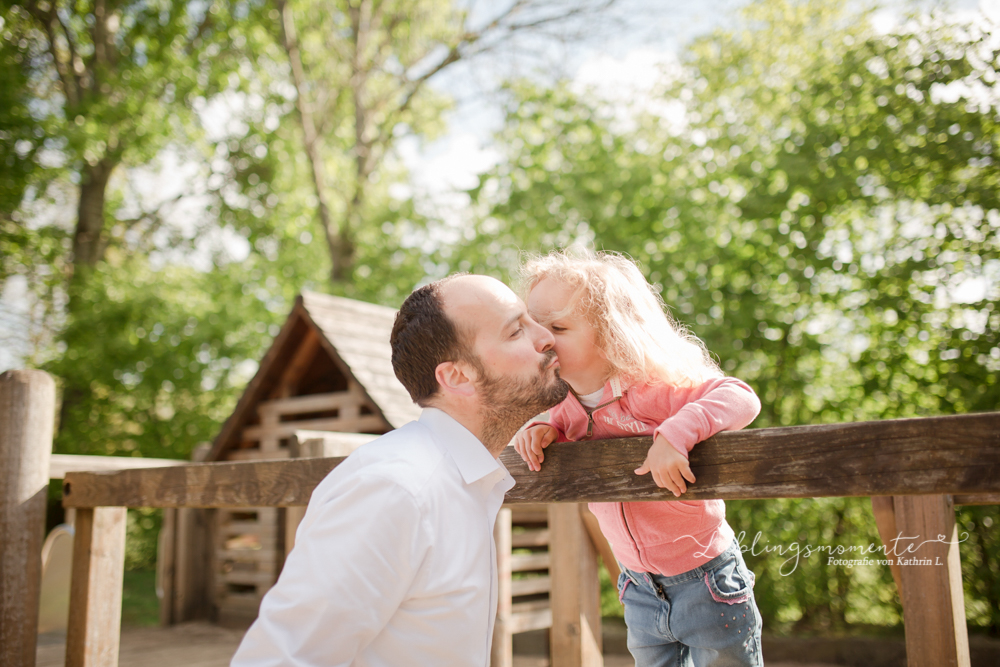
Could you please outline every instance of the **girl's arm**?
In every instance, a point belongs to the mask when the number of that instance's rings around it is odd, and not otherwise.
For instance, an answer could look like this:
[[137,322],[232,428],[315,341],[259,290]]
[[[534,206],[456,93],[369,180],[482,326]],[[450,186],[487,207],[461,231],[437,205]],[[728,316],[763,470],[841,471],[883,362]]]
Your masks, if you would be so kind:
[[651,386],[645,411],[659,418],[664,414],[669,414],[654,431],[660,435],[685,457],[696,444],[723,430],[738,430],[750,424],[760,412],[761,406],[759,398],[747,384],[735,378],[724,377],[711,380],[697,387],[689,388],[668,387],[661,385]]
[[644,412],[654,421],[666,414],[670,415],[654,431],[654,441],[643,464],[634,472],[638,475],[651,474],[657,486],[668,489],[677,497],[686,492],[688,484],[696,481],[688,462],[688,452],[698,443],[720,431],[740,429],[753,421],[760,409],[759,399],[748,385],[733,378],[718,378],[695,388],[680,388],[661,385],[647,386],[637,394],[634,410]]

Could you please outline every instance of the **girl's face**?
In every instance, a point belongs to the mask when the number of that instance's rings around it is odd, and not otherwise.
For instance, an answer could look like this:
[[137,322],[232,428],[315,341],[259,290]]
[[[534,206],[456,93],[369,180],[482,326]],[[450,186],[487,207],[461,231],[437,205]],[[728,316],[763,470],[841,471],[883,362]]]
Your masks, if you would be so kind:
[[566,309],[574,300],[574,289],[570,286],[551,278],[544,278],[528,294],[527,306],[530,316],[553,333],[555,341],[554,348],[558,356],[560,365],[560,376],[579,394],[590,394],[602,388],[610,376],[611,368],[603,353],[596,344],[596,331],[584,316],[576,312],[557,317],[555,315]]

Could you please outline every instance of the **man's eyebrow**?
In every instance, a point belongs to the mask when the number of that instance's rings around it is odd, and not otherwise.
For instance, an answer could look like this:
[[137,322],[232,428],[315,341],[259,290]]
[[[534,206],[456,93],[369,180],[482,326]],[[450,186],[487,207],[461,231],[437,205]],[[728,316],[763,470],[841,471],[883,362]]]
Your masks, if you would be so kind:
[[508,319],[503,323],[501,331],[505,331],[515,324],[525,316],[527,311],[523,310]]

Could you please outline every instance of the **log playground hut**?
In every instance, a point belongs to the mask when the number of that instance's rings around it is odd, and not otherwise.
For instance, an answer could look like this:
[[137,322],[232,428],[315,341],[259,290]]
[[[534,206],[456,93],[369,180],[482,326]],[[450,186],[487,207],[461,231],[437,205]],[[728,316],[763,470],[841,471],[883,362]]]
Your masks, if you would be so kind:
[[[196,457],[207,462],[287,459],[301,455],[298,438],[304,431],[366,434],[370,436],[340,439],[349,449],[418,417],[419,411],[393,373],[388,341],[395,314],[394,309],[350,299],[306,291],[297,298],[290,315],[260,363],[259,368],[209,450]],[[199,617],[210,617],[226,625],[243,625],[255,619],[261,598],[276,581],[301,515],[297,511],[274,507],[219,509],[201,516],[166,517],[167,535],[162,547],[174,553],[161,554],[161,587],[163,591],[164,621],[173,622]],[[183,567],[184,560],[205,557],[204,566]],[[205,541],[201,550],[192,542]]]

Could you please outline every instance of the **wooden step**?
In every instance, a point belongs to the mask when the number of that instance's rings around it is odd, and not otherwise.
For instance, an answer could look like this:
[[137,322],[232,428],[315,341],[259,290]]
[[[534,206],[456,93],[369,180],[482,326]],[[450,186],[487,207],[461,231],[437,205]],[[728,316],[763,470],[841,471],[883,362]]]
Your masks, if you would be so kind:
[[527,523],[532,524],[547,524],[548,520],[548,508],[546,504],[542,503],[515,503],[517,504],[504,505],[512,510],[512,523],[515,524]]
[[216,553],[216,559],[221,561],[230,560],[241,562],[250,562],[276,564],[276,554],[274,550],[260,549],[253,550],[247,549],[219,549]]
[[550,607],[519,610],[518,604],[514,603],[512,612],[508,626],[512,635],[513,634],[552,627],[552,613]]
[[550,533],[548,529],[530,529],[519,532],[512,533],[511,538],[512,548],[518,548],[537,547],[548,546],[550,541]]
[[512,597],[544,593],[548,593],[551,588],[550,576],[542,576],[540,577],[534,577],[519,579],[513,579],[511,582],[511,593]]
[[250,533],[258,534],[265,530],[270,531],[276,530],[277,526],[277,521],[271,520],[260,521],[244,520],[225,522],[220,527],[220,532],[226,536]]
[[534,554],[516,554],[511,556],[511,571],[515,572],[530,571],[548,569],[550,566],[550,554],[545,552]]
[[253,572],[247,572],[234,570],[234,571],[219,574],[220,580],[227,584],[235,584],[254,585],[268,587],[272,586],[277,579],[273,573],[263,571]]

